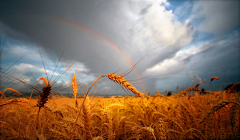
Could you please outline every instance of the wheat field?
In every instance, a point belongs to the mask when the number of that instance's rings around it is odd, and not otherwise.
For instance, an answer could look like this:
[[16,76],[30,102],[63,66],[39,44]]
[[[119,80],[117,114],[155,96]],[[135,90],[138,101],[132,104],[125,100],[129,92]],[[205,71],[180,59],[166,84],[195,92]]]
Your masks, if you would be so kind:
[[[215,92],[215,94],[202,95],[197,92],[183,96],[176,95],[164,96],[157,92],[155,96],[151,97],[139,97],[129,96],[117,98],[108,98],[87,96],[82,108],[81,113],[80,110],[81,106],[75,106],[75,99],[67,97],[57,97],[50,99],[43,107],[38,115],[38,99],[33,99],[29,100],[25,98],[7,99],[2,99],[0,103],[0,138],[3,139],[88,139],[239,139],[240,115],[239,93],[230,93],[225,92]],[[76,98],[80,105],[83,103],[83,98]],[[76,119],[79,112],[80,114],[77,123]],[[76,122],[76,127],[72,127]]]
[[[38,98],[27,97],[23,98],[5,97],[5,91],[9,90],[18,94],[23,94],[10,87],[6,88],[1,91],[0,110],[0,139],[37,139],[41,140],[54,139],[80,139],[106,140],[123,139],[136,140],[140,139],[144,140],[176,139],[240,139],[240,92],[234,90],[238,83],[232,85],[226,90],[216,92],[210,91],[204,91],[204,93],[198,88],[199,84],[194,87],[183,90],[169,96],[162,95],[157,90],[154,96],[146,95],[138,90],[120,75],[113,73],[100,76],[88,89],[87,93],[78,93],[77,78],[73,72],[72,82],[71,87],[73,97],[65,96],[67,97],[52,94],[53,86],[56,79],[51,82],[42,76],[37,82],[41,79],[45,84],[38,91]],[[96,81],[102,77],[106,77],[110,80],[120,85],[126,91],[133,93],[133,96],[126,96],[106,98],[87,94]],[[1,72],[1,87],[6,83],[2,79],[14,78],[14,80],[24,84],[34,90],[38,90],[35,86],[26,84],[23,79],[14,77],[17,72],[11,72],[5,71]],[[214,77],[210,81],[217,80],[219,78]],[[68,70],[71,66],[70,64],[67,68]]]

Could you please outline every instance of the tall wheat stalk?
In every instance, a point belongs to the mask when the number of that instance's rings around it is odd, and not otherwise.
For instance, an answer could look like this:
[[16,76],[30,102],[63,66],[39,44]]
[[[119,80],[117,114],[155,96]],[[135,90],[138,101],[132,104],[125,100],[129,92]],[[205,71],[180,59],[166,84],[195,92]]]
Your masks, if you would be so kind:
[[[123,87],[121,88],[125,87],[128,90],[132,91],[132,92],[140,97],[144,97],[144,94],[136,89],[136,88],[129,83],[128,84],[127,80],[124,79],[123,76],[117,75],[119,74],[111,73],[110,74],[102,75],[92,83],[92,84],[89,88],[86,94],[82,104],[80,110],[78,114],[75,122],[73,127],[73,131],[75,129],[77,120],[78,120],[80,113],[86,99],[86,96],[87,98],[89,92],[92,87],[96,82],[97,81],[101,78],[103,77],[107,77],[111,80],[117,83]],[[73,132],[70,137],[70,139],[72,138],[73,134]]]

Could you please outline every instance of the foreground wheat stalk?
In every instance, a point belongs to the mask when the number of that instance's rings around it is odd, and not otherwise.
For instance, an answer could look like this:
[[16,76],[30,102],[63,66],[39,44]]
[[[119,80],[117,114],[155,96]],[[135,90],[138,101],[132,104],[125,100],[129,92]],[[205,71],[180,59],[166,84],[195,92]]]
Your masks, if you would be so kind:
[[[77,117],[72,130],[75,130],[76,124],[77,122],[81,111],[87,96],[88,96],[88,94],[90,90],[95,83],[97,81],[101,78],[103,77],[107,77],[111,80],[117,83],[123,87],[121,88],[125,87],[128,91],[129,90],[140,97],[144,97],[144,94],[136,89],[134,86],[127,82],[128,81],[124,79],[123,76],[117,75],[119,74],[111,73],[110,74],[102,75],[97,79],[95,80],[88,90],[86,94],[82,104],[79,112],[78,113]],[[70,139],[72,138],[73,134],[73,132],[70,137]]]

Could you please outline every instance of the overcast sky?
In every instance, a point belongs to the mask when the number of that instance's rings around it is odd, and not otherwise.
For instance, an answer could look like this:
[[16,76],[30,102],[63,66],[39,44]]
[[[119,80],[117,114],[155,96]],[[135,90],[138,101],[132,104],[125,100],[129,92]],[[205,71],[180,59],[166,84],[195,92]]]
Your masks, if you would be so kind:
[[[194,86],[202,80],[201,88],[209,89],[210,77],[217,76],[221,80],[212,82],[212,89],[217,90],[230,84],[235,83],[240,81],[240,46],[239,31],[240,20],[239,1],[221,1],[217,0],[205,1],[198,1],[136,0],[129,1],[125,0],[97,0],[87,1],[81,0],[63,1],[28,1],[22,0],[20,1],[0,1],[0,45],[2,46],[5,39],[1,60],[1,67],[3,71],[24,55],[26,55],[11,68],[15,68],[29,60],[18,72],[18,75],[24,75],[24,77],[29,84],[34,85],[39,77],[46,77],[39,52],[38,47],[39,46],[48,75],[50,78],[60,56],[63,52],[60,62],[54,75],[54,79],[67,64],[70,59],[74,56],[75,63],[58,81],[56,85],[66,83],[72,75],[72,71],[79,73],[79,77],[85,75],[85,78],[78,80],[88,86],[101,75],[110,73],[120,70],[116,73],[123,73],[142,58],[133,71],[123,78],[136,81],[128,81],[146,94],[142,89],[146,88],[154,96],[157,90],[164,94],[166,90],[176,92],[176,87],[179,86],[179,90]],[[95,86],[100,88],[99,94],[102,92],[108,94],[121,94],[126,95],[127,93],[113,82],[105,78],[103,78],[97,82]],[[140,77],[145,79],[138,80]],[[21,90],[20,86],[17,90]]]

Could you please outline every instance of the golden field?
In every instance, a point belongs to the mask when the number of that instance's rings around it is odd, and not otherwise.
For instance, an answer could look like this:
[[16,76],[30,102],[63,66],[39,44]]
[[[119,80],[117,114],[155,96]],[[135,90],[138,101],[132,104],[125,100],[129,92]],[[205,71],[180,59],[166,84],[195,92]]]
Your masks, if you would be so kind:
[[[87,97],[83,105],[77,123],[76,119],[82,104],[84,98],[77,98],[78,105],[76,106],[74,98],[64,97],[60,97],[50,98],[38,114],[38,107],[36,106],[38,99],[27,99],[23,98],[11,99],[2,99],[0,103],[0,139],[7,139],[90,139],[164,139],[240,139],[240,111],[239,92],[231,93],[227,91],[220,91],[205,95],[196,92],[186,95],[177,94],[169,96],[163,96],[157,92],[155,96],[151,97],[132,97],[128,96],[119,98]],[[76,126],[74,127],[75,122]]]

